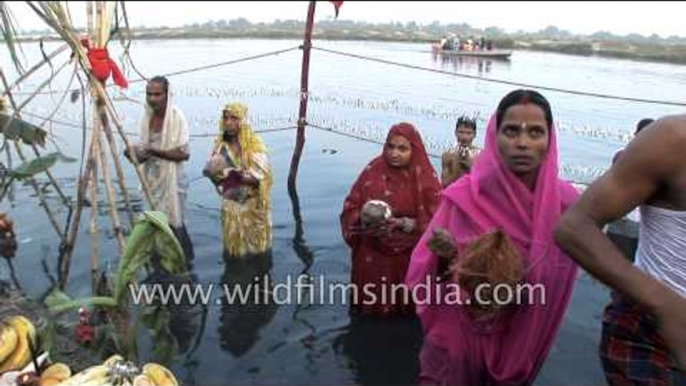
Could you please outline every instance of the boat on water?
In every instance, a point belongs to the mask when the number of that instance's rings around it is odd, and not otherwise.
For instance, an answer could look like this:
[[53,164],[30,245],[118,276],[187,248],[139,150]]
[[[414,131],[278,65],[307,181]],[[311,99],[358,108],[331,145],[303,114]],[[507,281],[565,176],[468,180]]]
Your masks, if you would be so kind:
[[495,49],[491,50],[448,50],[442,49],[441,45],[437,44],[432,44],[432,51],[439,54],[446,55],[460,56],[475,57],[480,57],[494,59],[508,60],[512,54],[512,50]]

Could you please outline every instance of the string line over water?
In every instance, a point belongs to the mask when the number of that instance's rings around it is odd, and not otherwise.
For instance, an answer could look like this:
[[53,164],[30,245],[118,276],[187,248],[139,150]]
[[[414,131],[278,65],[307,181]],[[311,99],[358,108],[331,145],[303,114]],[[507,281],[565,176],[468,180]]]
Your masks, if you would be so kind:
[[479,76],[459,73],[419,66],[366,56],[313,46],[312,49],[337,55],[402,67],[416,70],[432,72],[481,81],[509,85],[519,87],[536,89],[564,93],[598,98],[619,100],[643,103],[677,106],[686,106],[686,102],[659,100],[620,96],[582,91],[565,89],[553,87],[536,85],[499,79],[485,78]]
[[[311,46],[312,49],[336,55],[402,67],[415,70],[442,74],[480,81],[507,85],[584,96],[606,99],[619,100],[632,102],[686,107],[686,102],[629,97],[575,90],[510,81],[501,79],[485,78],[475,75],[464,74],[414,65],[377,58],[330,49],[315,46]],[[302,45],[288,48],[217,63],[193,67],[186,69],[163,74],[162,75],[168,77],[206,70],[273,56],[297,50],[302,49]],[[70,90],[62,90],[43,92],[38,94],[51,94],[77,91],[77,89]],[[146,78],[137,78],[130,81],[131,84],[146,81]],[[22,93],[13,93],[16,95],[32,95],[33,93],[27,92]],[[106,87],[115,87],[115,85],[110,85]]]

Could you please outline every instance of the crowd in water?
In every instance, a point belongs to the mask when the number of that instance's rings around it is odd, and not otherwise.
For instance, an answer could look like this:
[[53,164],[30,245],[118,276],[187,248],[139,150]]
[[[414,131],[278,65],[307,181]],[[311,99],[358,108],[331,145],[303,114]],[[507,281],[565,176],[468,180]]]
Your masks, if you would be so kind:
[[[608,385],[678,385],[686,358],[686,196],[686,162],[681,153],[686,144],[686,116],[671,116],[640,122],[634,139],[613,159],[611,168],[581,194],[560,176],[558,137],[552,107],[543,94],[521,88],[505,95],[487,122],[483,149],[474,145],[478,120],[460,116],[455,125],[456,145],[442,155],[440,173],[435,172],[419,131],[412,123],[400,122],[389,129],[382,152],[362,170],[345,199],[340,216],[342,236],[351,251],[351,284],[365,292],[351,299],[350,312],[354,317],[382,320],[415,314],[422,324],[419,385],[532,385],[545,362],[564,318],[581,267],[613,289],[611,302],[605,309],[599,353]],[[212,182],[222,203],[221,225],[227,263],[271,254],[273,236],[270,199],[273,177],[265,145],[248,123],[248,107],[236,101],[219,108],[216,138],[209,150],[203,174]],[[189,129],[181,108],[173,103],[170,84],[165,77],[153,77],[147,82],[145,107],[139,126],[139,143],[125,156],[141,165],[156,209],[163,213],[189,261],[193,259],[193,246],[183,221],[188,185],[183,163],[189,159]],[[605,225],[640,207],[640,239],[634,263],[629,262],[603,232]],[[502,299],[499,295],[524,287],[530,290],[522,297]],[[532,302],[535,288],[545,292],[544,301]],[[413,296],[396,297],[398,285]]]
[[[612,288],[612,299],[604,314],[599,354],[608,385],[681,385],[686,351],[685,318],[686,298],[686,163],[676,150],[686,142],[686,116],[674,116],[638,122],[635,139],[615,156],[610,170],[594,181],[582,195],[559,175],[557,133],[550,104],[543,95],[531,90],[514,90],[504,97],[487,123],[484,149],[472,146],[477,124],[467,118],[459,118],[456,127],[457,146],[443,155],[441,180],[430,165],[418,131],[408,122],[391,127],[382,154],[365,167],[345,201],[341,222],[344,238],[352,250],[352,282],[361,287],[376,282],[365,299],[396,299],[382,283],[403,283],[408,291],[420,288],[422,304],[362,302],[352,305],[353,312],[376,317],[415,312],[421,321],[424,339],[419,358],[421,369],[419,384],[462,385],[532,385],[552,346],[567,309],[580,266]],[[634,265],[630,263],[602,231],[605,225],[627,214],[640,206],[640,237]],[[370,226],[361,220],[370,201],[387,202],[392,214]],[[518,288],[543,288],[546,302],[533,302],[525,296],[498,301],[498,288],[514,294]]]

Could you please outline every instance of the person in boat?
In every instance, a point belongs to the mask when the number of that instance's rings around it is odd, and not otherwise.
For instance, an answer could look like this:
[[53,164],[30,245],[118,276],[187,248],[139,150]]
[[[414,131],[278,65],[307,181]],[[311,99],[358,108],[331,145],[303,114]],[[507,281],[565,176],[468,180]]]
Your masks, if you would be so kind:
[[[649,125],[654,122],[654,119],[649,118],[645,118],[640,120],[637,124],[635,129],[634,136],[638,135],[643,129]],[[618,158],[623,152],[625,150],[620,150],[614,154],[612,161],[612,164],[615,164]]]
[[273,180],[272,172],[268,161],[267,148],[261,139],[255,134],[247,120],[248,109],[243,103],[230,103],[223,108],[219,124],[219,131],[213,145],[210,158],[203,172],[214,184],[222,198],[222,217],[223,239],[226,258],[242,257],[267,253],[271,250],[272,242],[271,191]]
[[466,51],[472,51],[474,47],[474,45],[472,39],[468,39],[465,48]]
[[[578,269],[575,263],[556,246],[553,237],[554,225],[564,212],[576,199],[578,194],[571,184],[559,179],[557,137],[550,105],[542,95],[534,91],[520,89],[507,94],[501,101],[488,123],[485,148],[477,159],[471,172],[444,190],[439,208],[413,252],[406,283],[416,294],[417,313],[423,325],[424,341],[420,357],[421,369],[420,384],[445,385],[531,385],[542,367],[559,329],[569,302]],[[545,296],[528,294],[518,286],[512,291],[521,291],[520,300],[507,306],[483,309],[487,305],[479,290],[470,294],[464,286],[451,295],[455,287],[454,269],[466,261],[473,245],[498,234],[501,242],[510,245],[509,257],[494,264],[484,261],[495,257],[487,251],[479,256],[482,266],[490,266],[497,270],[507,263],[521,265],[520,283],[544,289]],[[497,287],[505,282],[496,281],[490,284]],[[479,276],[483,272],[475,271],[473,275]],[[455,302],[455,294],[462,300]]]
[[[635,137],[607,172],[588,187],[578,202],[563,217],[557,228],[555,236],[561,248],[593,276],[613,289],[611,300],[604,313],[599,351],[607,382],[610,386],[639,385],[686,385],[686,333],[686,225],[686,158],[682,155],[686,143],[686,115],[663,117],[646,127]],[[603,231],[605,225],[624,216],[636,208],[640,209],[641,218],[639,243],[633,264],[629,262]]]
[[[408,267],[410,255],[418,240],[436,209],[441,188],[439,180],[429,159],[420,135],[412,124],[403,122],[392,126],[387,136],[382,154],[371,161],[358,177],[345,200],[340,218],[341,229],[344,240],[352,250],[352,264],[351,281],[357,289],[358,297],[352,299],[351,312],[356,315],[371,315],[382,316],[414,314],[414,306],[399,293],[392,294],[389,286],[402,284]],[[378,200],[386,203],[391,208],[387,215],[372,221],[366,221],[367,204],[372,200]],[[370,291],[364,290],[366,284]]]
[[491,41],[490,39],[486,41],[486,49],[489,51],[493,50],[493,44],[492,39]]
[[476,134],[477,128],[476,121],[465,116],[458,118],[455,129],[455,133],[457,145],[443,153],[442,158],[442,166],[441,181],[444,188],[451,184],[465,174],[468,173],[472,166],[475,158],[479,153],[481,149],[473,144]]
[[[457,47],[456,42],[456,37],[455,35],[451,33],[444,40],[442,47],[443,50],[455,50]],[[457,42],[458,45],[460,43],[458,42]]]
[[[194,260],[193,246],[184,223],[184,212],[188,186],[188,182],[183,163],[190,158],[189,148],[190,136],[186,119],[180,108],[174,105],[172,99],[173,94],[168,79],[162,76],[155,76],[148,81],[146,88],[146,102],[142,118],[139,124],[139,143],[134,146],[138,162],[143,163],[143,172],[151,195],[151,199],[155,209],[166,214],[170,226],[183,248],[187,261]],[[124,154],[127,158],[132,159],[127,149]]]

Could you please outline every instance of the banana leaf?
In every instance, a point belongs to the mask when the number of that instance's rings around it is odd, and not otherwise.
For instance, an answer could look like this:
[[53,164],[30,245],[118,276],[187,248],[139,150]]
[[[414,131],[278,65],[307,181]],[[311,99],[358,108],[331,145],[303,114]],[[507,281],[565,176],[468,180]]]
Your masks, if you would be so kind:
[[176,339],[170,329],[170,321],[172,316],[168,310],[160,306],[146,306],[139,318],[138,322],[145,327],[151,332],[151,339],[153,343],[152,361],[168,366],[172,363],[178,351],[178,344]]
[[35,144],[44,147],[47,134],[47,132],[39,127],[23,120],[12,116],[13,115],[3,112],[0,115],[0,133],[1,131],[8,140],[15,140],[20,139],[25,143],[30,145]]
[[72,300],[67,294],[56,289],[48,295],[44,301],[50,312],[54,315],[67,311],[77,309],[80,307],[87,306],[114,307],[117,305],[112,297],[89,297]]
[[139,216],[129,237],[121,260],[115,284],[114,297],[119,305],[122,301],[129,284],[137,280],[139,270],[152,259],[153,254],[157,253],[160,257],[160,262],[163,269],[171,274],[179,273],[187,268],[184,253],[179,242],[169,226],[167,217],[163,212],[155,211],[146,211]]
[[33,159],[31,161],[24,163],[9,171],[9,176],[15,179],[20,180],[44,172],[56,164],[58,160],[62,162],[72,163],[76,161],[75,159],[65,156],[59,152],[55,152],[44,156]]

